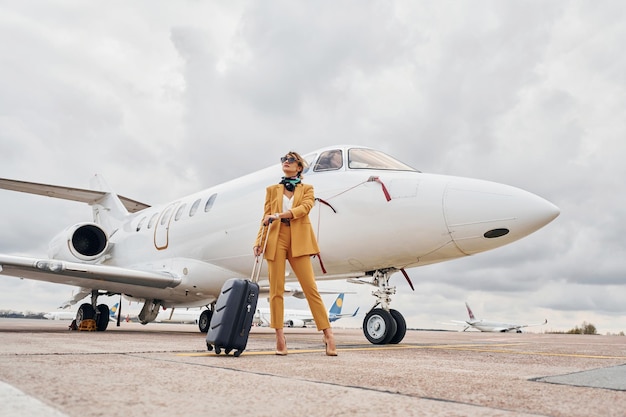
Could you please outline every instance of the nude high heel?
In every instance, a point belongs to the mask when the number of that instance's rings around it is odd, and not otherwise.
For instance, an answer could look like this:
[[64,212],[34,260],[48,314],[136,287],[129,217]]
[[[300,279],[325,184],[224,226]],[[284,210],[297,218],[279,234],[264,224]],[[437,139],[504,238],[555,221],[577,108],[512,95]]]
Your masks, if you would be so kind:
[[285,350],[282,350],[276,349],[275,354],[281,356],[286,356],[288,352],[287,349],[286,343],[286,339],[283,335],[284,349]]
[[325,352],[327,356],[337,356],[337,354],[336,347],[332,349],[330,349],[328,344],[327,341],[326,336],[324,336],[323,339],[323,341],[325,345]]

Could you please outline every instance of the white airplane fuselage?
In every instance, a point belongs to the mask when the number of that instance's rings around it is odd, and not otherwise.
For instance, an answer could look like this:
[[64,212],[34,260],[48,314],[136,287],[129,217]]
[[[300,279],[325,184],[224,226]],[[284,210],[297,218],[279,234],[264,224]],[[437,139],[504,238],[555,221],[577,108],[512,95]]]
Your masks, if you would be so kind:
[[520,330],[523,326],[519,325],[496,322],[485,321],[481,320],[475,321],[468,321],[467,324],[474,328],[483,332],[514,332]]
[[[368,271],[392,267],[407,268],[445,261],[493,249],[528,235],[551,221],[558,213],[558,209],[550,203],[530,193],[510,186],[478,180],[413,172],[358,170],[352,171],[313,173],[305,176],[305,181],[315,186],[316,196],[329,203],[336,211],[318,201],[309,216],[317,235],[324,267],[329,275],[357,276]],[[169,270],[183,279],[181,284],[157,294],[153,288],[148,295],[139,288],[132,295],[136,297],[160,298],[174,304],[201,305],[211,301],[225,280],[234,276],[248,277],[253,263],[252,247],[262,218],[265,187],[280,180],[280,167],[276,166],[161,206],[155,206],[131,216],[110,239],[113,248],[110,259],[103,264],[150,270]],[[179,221],[173,218],[182,204],[188,207],[197,199],[204,201],[213,194],[218,194],[212,208],[206,213],[201,206],[192,218],[185,211]],[[155,226],[136,230],[142,218],[149,218],[155,214],[159,216]],[[507,235],[491,239],[483,237],[486,231],[506,228],[510,230]],[[391,200],[385,198],[381,184],[367,181],[372,176],[378,176],[388,190]],[[317,280],[325,279],[319,263],[314,260]],[[162,214],[169,206],[171,210],[167,219]]]

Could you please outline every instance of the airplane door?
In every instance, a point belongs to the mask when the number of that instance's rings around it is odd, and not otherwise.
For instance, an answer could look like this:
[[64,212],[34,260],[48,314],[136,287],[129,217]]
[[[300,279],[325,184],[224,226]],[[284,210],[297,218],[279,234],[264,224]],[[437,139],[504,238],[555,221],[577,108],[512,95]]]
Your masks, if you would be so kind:
[[162,214],[159,218],[157,223],[155,227],[154,236],[154,242],[155,246],[158,250],[162,250],[167,248],[169,243],[169,232],[170,222],[173,216],[174,210],[178,203],[173,203],[166,207]]

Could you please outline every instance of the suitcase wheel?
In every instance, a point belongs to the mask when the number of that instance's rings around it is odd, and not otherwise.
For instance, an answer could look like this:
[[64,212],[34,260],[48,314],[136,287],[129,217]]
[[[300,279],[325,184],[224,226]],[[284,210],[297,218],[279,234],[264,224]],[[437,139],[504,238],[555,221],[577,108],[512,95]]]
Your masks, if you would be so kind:
[[212,351],[213,348],[211,344],[208,343],[206,344],[207,348],[208,351]]
[[236,351],[235,350],[234,355],[235,357],[239,357],[242,352],[243,351],[238,351],[240,350]]
[[219,355],[221,352],[221,351],[220,347],[216,346],[215,347],[215,353]]

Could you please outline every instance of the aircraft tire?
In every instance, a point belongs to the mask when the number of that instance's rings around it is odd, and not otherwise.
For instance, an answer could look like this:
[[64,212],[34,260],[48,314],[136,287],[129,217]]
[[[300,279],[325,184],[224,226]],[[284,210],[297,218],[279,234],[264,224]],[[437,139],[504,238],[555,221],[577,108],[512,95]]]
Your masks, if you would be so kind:
[[406,333],[406,322],[403,316],[398,310],[390,309],[389,311],[391,315],[396,322],[397,327],[396,332],[393,336],[388,343],[391,344],[396,344],[400,343],[403,339]]
[[97,305],[98,314],[95,316],[97,317],[96,324],[96,331],[104,331],[107,329],[109,321],[109,313],[110,311],[108,305],[104,304]]
[[203,310],[199,317],[198,324],[200,332],[204,333],[208,332],[212,316],[212,311],[207,309],[208,310]]
[[84,320],[94,319],[95,317],[95,310],[93,306],[89,303],[85,303],[81,305],[77,311],[76,318],[76,323],[77,329],[80,325],[80,323]]
[[363,331],[366,338],[373,344],[387,344],[394,336],[397,330],[397,326],[396,321],[393,317],[390,312],[380,308],[371,309],[366,315],[363,322]]

